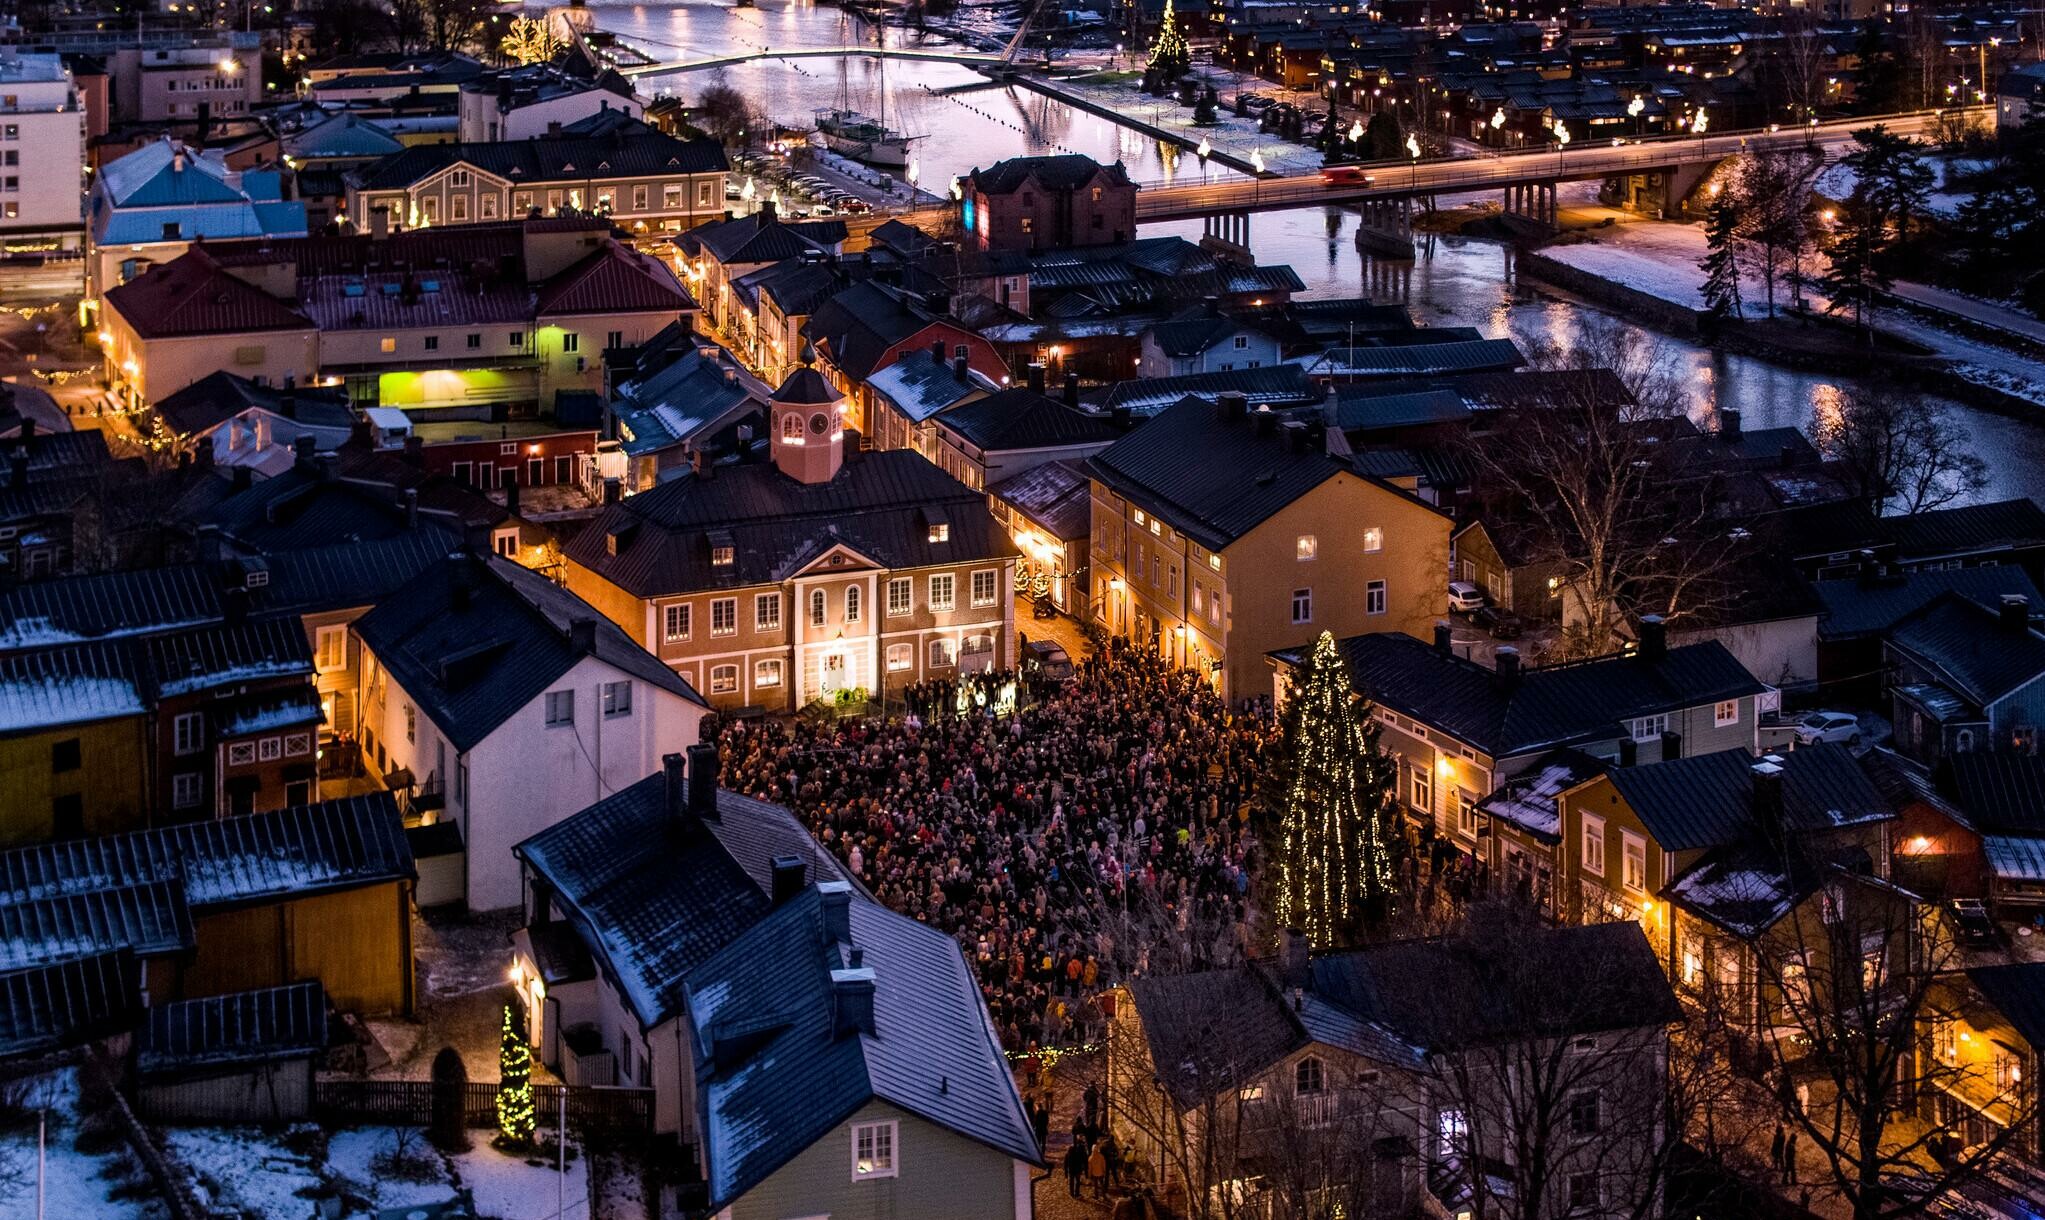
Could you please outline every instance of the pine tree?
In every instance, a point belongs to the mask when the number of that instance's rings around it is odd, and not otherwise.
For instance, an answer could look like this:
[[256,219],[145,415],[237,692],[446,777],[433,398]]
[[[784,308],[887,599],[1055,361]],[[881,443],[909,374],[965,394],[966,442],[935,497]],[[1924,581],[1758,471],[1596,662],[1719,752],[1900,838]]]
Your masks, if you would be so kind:
[[1727,201],[1722,199],[1710,207],[1706,224],[1707,252],[1699,262],[1705,276],[1702,292],[1708,310],[1715,318],[1740,317],[1742,312],[1738,259],[1737,210]]
[[1322,632],[1294,685],[1286,709],[1281,751],[1288,782],[1279,815],[1278,908],[1288,923],[1304,930],[1313,946],[1326,947],[1350,940],[1360,920],[1380,918],[1389,907],[1394,885],[1390,844],[1395,778],[1394,764],[1378,747],[1379,728],[1352,696],[1348,671],[1331,632]]
[[531,1057],[530,1050],[515,1020],[511,1007],[507,1005],[504,1010],[500,1047],[500,1075],[497,1108],[500,1130],[505,1138],[516,1145],[530,1145],[535,1131],[536,1123],[531,1077]]
[[1156,38],[1153,42],[1148,63],[1151,70],[1155,72],[1162,88],[1171,89],[1191,66],[1190,48],[1183,33],[1177,26],[1172,0],[1166,0]]

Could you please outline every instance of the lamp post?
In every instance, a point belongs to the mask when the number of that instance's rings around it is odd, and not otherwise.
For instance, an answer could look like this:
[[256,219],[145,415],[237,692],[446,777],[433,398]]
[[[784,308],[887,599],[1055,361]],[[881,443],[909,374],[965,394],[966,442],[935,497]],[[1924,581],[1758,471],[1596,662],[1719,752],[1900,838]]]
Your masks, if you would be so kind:
[[1565,121],[1557,120],[1555,127],[1555,134],[1557,142],[1558,162],[1558,173],[1561,172],[1564,153],[1572,138]]
[[1627,106],[1627,113],[1634,121],[1634,130],[1637,138],[1641,133],[1641,118],[1645,109],[1644,95],[1636,94]]
[[1414,134],[1409,133],[1406,142],[1406,150],[1409,156],[1411,168],[1410,185],[1417,189],[1417,164],[1421,154],[1421,148]]

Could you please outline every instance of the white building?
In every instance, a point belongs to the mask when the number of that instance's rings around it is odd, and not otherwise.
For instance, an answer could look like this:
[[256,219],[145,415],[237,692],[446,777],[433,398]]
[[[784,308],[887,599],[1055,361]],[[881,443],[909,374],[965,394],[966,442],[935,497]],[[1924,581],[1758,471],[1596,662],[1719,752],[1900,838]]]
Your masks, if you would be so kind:
[[0,231],[7,253],[57,250],[76,251],[82,247],[83,229],[82,197],[85,150],[85,116],[68,69],[57,54],[22,54],[0,57]]

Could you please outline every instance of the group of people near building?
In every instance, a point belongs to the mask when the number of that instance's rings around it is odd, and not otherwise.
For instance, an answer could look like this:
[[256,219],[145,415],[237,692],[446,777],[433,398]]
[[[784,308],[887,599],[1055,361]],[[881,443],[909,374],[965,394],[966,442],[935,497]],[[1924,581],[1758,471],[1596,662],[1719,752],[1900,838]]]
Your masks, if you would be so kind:
[[[734,722],[721,733],[726,782],[737,791],[788,804],[881,902],[956,935],[974,961],[994,1020],[1008,1050],[1089,1044],[1103,1031],[1098,991],[1129,972],[1152,968],[1156,953],[1183,954],[1185,967],[1224,963],[1242,952],[1257,848],[1249,817],[1261,752],[1272,737],[1268,707],[1230,709],[1198,675],[1141,650],[1113,646],[1077,666],[1073,678],[1014,712],[992,699],[942,716],[843,721],[794,718]],[[1001,690],[1015,675],[987,674],[985,688]]]

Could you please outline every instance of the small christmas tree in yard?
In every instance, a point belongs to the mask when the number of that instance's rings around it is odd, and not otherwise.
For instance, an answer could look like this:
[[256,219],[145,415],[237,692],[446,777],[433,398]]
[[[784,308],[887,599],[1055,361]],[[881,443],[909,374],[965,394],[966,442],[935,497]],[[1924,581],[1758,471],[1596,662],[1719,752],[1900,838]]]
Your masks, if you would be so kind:
[[1166,89],[1172,88],[1190,67],[1191,57],[1190,48],[1184,35],[1177,25],[1172,0],[1166,0],[1157,34],[1153,42],[1148,64],[1160,87]]
[[1323,948],[1350,940],[1360,921],[1373,922],[1388,914],[1394,890],[1391,839],[1396,766],[1378,747],[1379,730],[1367,709],[1352,696],[1348,668],[1331,633],[1323,631],[1293,683],[1282,720],[1279,767],[1286,788],[1279,808],[1278,911],[1286,924],[1304,929],[1312,946]]
[[1706,225],[1707,252],[1699,263],[1704,275],[1702,294],[1709,311],[1715,318],[1740,317],[1742,313],[1738,259],[1737,212],[1728,202],[1721,200],[1710,207]]
[[521,1147],[530,1146],[537,1126],[531,1080],[531,1052],[509,1006],[504,1008],[500,1047],[500,1079],[496,1105],[501,1133],[508,1142]]

